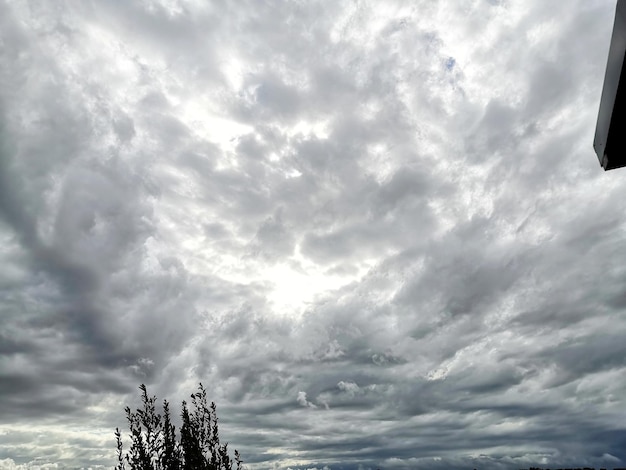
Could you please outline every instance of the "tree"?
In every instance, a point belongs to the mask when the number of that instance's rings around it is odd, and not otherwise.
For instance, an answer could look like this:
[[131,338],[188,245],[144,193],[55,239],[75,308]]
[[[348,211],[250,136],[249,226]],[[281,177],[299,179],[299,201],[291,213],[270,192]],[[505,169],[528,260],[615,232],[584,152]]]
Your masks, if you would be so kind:
[[124,456],[121,432],[116,428],[117,453],[118,463],[114,469],[119,470],[192,470],[233,470],[233,463],[236,463],[236,470],[242,470],[242,462],[238,450],[234,451],[234,462],[228,454],[228,443],[220,445],[215,402],[207,405],[206,391],[200,382],[198,392],[191,395],[193,410],[189,410],[185,401],[182,402],[182,424],[180,432],[180,441],[176,440],[175,426],[171,422],[168,400],[163,400],[163,416],[156,412],[156,396],[149,397],[145,384],[140,385],[143,408],[132,412],[129,407],[125,408],[126,415],[130,430],[131,447]]

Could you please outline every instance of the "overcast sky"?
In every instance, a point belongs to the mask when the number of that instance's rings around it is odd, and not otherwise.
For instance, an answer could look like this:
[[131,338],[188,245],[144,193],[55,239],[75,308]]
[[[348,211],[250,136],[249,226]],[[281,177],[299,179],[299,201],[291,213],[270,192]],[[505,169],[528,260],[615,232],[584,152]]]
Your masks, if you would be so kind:
[[0,1],[0,469],[111,468],[115,459],[114,427],[126,428],[124,406],[139,406],[139,384],[171,402],[174,414],[201,380],[217,404],[222,439],[240,451],[249,469],[505,469],[550,466],[626,467],[626,170],[602,171],[592,146],[615,9],[615,0],[213,1],[146,0]]

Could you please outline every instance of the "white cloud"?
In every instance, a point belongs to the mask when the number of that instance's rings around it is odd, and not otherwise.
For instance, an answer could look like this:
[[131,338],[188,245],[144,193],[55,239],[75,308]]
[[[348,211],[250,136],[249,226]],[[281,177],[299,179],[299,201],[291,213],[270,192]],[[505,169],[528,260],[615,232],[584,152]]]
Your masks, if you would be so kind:
[[347,393],[348,395],[353,396],[358,393],[360,389],[358,385],[353,382],[349,382],[341,381],[337,383],[337,387],[342,391]]
[[307,400],[307,396],[306,392],[300,391],[299,390],[297,398],[297,402],[303,407],[310,408],[317,408],[317,406]]

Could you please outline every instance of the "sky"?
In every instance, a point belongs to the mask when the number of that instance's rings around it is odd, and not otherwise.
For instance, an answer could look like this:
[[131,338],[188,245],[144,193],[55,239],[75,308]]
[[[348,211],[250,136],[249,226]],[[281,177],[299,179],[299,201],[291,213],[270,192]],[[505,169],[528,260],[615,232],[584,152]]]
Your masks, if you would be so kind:
[[592,146],[615,10],[614,0],[212,1],[148,0],[0,1],[0,469],[110,469],[115,463],[115,427],[127,430],[124,406],[139,407],[139,384],[146,383],[150,395],[168,399],[177,420],[181,404],[202,382],[217,405],[222,441],[239,450],[249,470],[500,469],[541,467],[626,467],[626,262],[626,170],[602,171]]

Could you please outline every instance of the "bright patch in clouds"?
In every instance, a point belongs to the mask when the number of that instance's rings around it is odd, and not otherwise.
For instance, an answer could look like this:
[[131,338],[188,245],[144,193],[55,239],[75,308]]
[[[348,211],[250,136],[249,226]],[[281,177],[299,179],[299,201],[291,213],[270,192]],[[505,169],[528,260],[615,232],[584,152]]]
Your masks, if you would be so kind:
[[337,290],[351,282],[355,282],[364,276],[373,263],[365,263],[355,275],[339,274],[329,274],[327,269],[321,266],[317,266],[299,257],[299,261],[293,260],[289,263],[281,264],[270,267],[262,271],[260,279],[271,279],[272,289],[267,298],[272,302],[274,312],[291,316],[299,316],[312,306],[317,296]]

